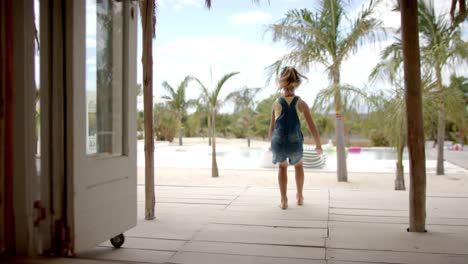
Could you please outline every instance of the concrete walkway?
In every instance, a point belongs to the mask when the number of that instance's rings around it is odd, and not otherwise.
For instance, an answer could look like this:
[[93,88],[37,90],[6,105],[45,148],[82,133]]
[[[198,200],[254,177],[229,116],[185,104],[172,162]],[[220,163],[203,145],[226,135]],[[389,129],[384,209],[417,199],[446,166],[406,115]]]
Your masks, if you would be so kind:
[[[466,169],[468,169],[468,147],[465,146],[463,150],[461,151],[453,151],[445,149],[444,152],[444,160]],[[428,159],[437,160],[437,148],[433,148],[433,143],[427,143],[426,146],[426,158]]]
[[[125,233],[126,241],[122,248],[114,250],[108,241],[88,251],[79,253],[76,258],[40,258],[24,260],[7,261],[7,263],[68,263],[72,264],[139,263],[192,263],[196,264],[265,263],[294,264],[298,263],[343,264],[367,264],[400,263],[417,264],[468,263],[468,174],[466,170],[454,167],[443,177],[427,172],[427,233],[408,233],[408,192],[393,191],[394,173],[349,173],[347,183],[337,183],[335,173],[306,169],[305,186],[305,204],[300,207],[295,204],[294,175],[290,170],[289,185],[289,210],[279,210],[279,193],[277,186],[275,169],[248,170],[220,168],[220,178],[211,178],[209,169],[195,168],[157,168],[156,209],[157,219],[153,221],[144,221],[144,171],[139,167],[138,204],[138,225]],[[446,161],[468,169],[468,147],[462,152],[445,151]],[[427,147],[427,159],[435,159],[435,150]],[[407,189],[410,184],[407,174],[405,178]]]
[[14,262],[19,263],[67,263],[76,264],[89,263],[93,264],[116,263],[153,263],[236,264],[240,263],[323,264],[380,264],[384,263],[439,264],[443,263],[468,264],[468,192],[448,193],[432,192],[427,195],[427,233],[408,233],[408,192],[378,190],[326,189],[305,189],[305,205],[297,206],[294,202],[295,190],[289,190],[290,206],[286,211],[278,208],[278,189],[265,187],[175,186],[157,186],[157,219],[153,221],[144,221],[143,186],[139,186],[138,225],[125,233],[126,241],[122,248],[116,250],[107,242],[93,249],[79,254],[74,259],[42,258]]
[[[428,195],[427,200],[427,223],[428,233],[408,233],[408,192],[381,191],[329,190],[306,189],[305,193],[306,203],[301,207],[294,204],[295,191],[290,189],[290,209],[282,210],[277,207],[278,190],[273,188],[235,187],[158,186],[157,221],[143,221],[144,203],[139,201],[139,225],[126,233],[126,242],[120,250],[113,249],[108,242],[87,252],[79,254],[78,259],[144,263],[281,263],[332,263],[336,264],[367,263],[468,263],[468,195]],[[139,192],[142,197],[143,188]]]

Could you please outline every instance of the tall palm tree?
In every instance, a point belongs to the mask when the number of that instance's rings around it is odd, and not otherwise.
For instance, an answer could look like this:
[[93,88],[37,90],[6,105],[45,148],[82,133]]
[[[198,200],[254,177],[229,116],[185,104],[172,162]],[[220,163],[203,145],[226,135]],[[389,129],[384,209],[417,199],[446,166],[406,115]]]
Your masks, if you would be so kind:
[[369,78],[373,81],[380,79],[387,81],[391,84],[392,88],[389,92],[390,97],[381,92],[380,96],[373,96],[373,104],[380,116],[380,121],[384,127],[384,135],[397,150],[396,176],[395,179],[395,190],[405,190],[403,159],[403,154],[406,141],[406,109],[402,76],[402,69],[403,59],[401,39],[397,37],[394,43],[385,48],[382,52],[381,56],[381,60],[374,68],[371,73]]
[[241,115],[243,120],[242,125],[246,130],[247,144],[250,148],[251,132],[252,120],[252,116],[254,111],[255,103],[256,103],[254,99],[255,97],[262,88],[252,88],[244,87],[243,89],[230,93],[226,98],[226,100],[232,100],[235,106],[234,113],[237,113]]
[[182,146],[183,144],[182,140],[183,132],[183,121],[186,115],[187,108],[192,105],[194,105],[194,100],[186,100],[186,89],[189,83],[193,78],[187,75],[182,82],[178,86],[175,90],[167,81],[163,81],[162,86],[166,91],[169,94],[162,96],[162,98],[168,100],[168,105],[176,115],[177,119],[177,124],[179,141],[179,145]]
[[444,175],[444,150],[445,128],[445,120],[444,93],[444,88],[442,82],[442,73],[445,67],[451,65],[461,59],[461,61],[468,56],[468,48],[467,43],[462,40],[459,23],[452,23],[442,15],[437,15],[432,2],[419,1],[418,8],[419,30],[421,38],[421,53],[422,63],[426,65],[431,65],[431,71],[435,78],[437,88],[440,94],[438,102],[438,108],[437,151],[437,166],[436,171],[437,175]]
[[468,78],[461,76],[452,75],[450,78],[450,85],[446,88],[448,93],[456,95],[454,96],[447,96],[447,99],[445,103],[445,106],[447,110],[447,116],[449,120],[456,124],[458,131],[458,135],[460,142],[463,147],[465,135],[468,131]]
[[[390,45],[383,50],[381,56],[381,61],[375,66],[370,75],[370,79],[373,81],[380,79],[387,81],[391,84],[393,88],[390,92],[391,97],[379,97],[383,101],[382,116],[382,120],[385,124],[385,135],[395,147],[398,153],[397,168],[397,173],[395,183],[395,190],[404,190],[404,184],[402,158],[403,150],[406,140],[406,119],[405,114],[406,110],[402,77],[403,75],[403,56],[401,39],[396,37],[395,42]],[[429,70],[425,69],[421,84],[422,90],[424,121],[426,123],[433,123],[434,115],[438,114],[434,110],[439,106],[433,102],[442,101],[446,108],[448,116],[453,117],[452,120],[460,121],[460,110],[463,104],[463,100],[459,89],[454,89],[444,88],[443,94],[438,90],[437,83]]]
[[346,15],[344,7],[344,0],[321,0],[318,12],[312,12],[306,9],[288,11],[285,17],[276,24],[271,25],[268,29],[272,32],[274,41],[284,40],[290,48],[290,53],[281,58],[270,67],[278,72],[282,65],[293,64],[307,70],[314,62],[323,65],[328,73],[330,84],[328,89],[333,95],[334,105],[336,116],[336,135],[338,166],[337,171],[338,181],[347,181],[347,173],[344,136],[344,126],[342,118],[342,90],[343,86],[340,79],[341,67],[346,58],[355,52],[365,39],[374,39],[378,30],[381,26],[381,22],[372,16],[377,2],[372,0],[358,14],[354,21],[346,24]]
[[210,113],[210,119],[209,117],[211,127],[210,132],[211,130],[211,134],[212,142],[211,140],[212,150],[212,177],[218,177],[219,174],[216,157],[216,123],[215,123],[217,111],[221,103],[218,97],[221,90],[225,83],[232,77],[240,73],[238,72],[233,72],[223,76],[218,82],[214,89],[210,92],[204,84],[198,79],[194,78],[195,81],[199,83],[202,89],[202,93],[205,98],[207,98],[207,101]]

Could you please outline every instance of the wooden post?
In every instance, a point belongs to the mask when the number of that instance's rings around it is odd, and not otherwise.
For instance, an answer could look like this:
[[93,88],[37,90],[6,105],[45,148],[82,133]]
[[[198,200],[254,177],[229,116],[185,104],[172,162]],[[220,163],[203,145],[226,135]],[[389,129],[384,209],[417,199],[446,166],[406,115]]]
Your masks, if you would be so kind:
[[152,43],[154,31],[153,19],[154,9],[154,0],[147,0],[141,5],[142,19],[143,41],[143,52],[142,56],[143,68],[143,79],[144,111],[144,126],[145,136],[144,140],[145,148],[145,220],[151,220],[155,218],[155,214],[154,165],[154,142],[153,119],[153,101],[152,62]]
[[418,7],[417,0],[400,0],[401,10],[401,22],[403,49],[404,71],[405,94],[407,114],[407,125],[410,168],[410,215],[408,232],[425,232],[425,226],[426,210],[425,206],[426,190],[425,141],[423,127],[422,101],[421,88],[420,65],[419,39],[418,24]]

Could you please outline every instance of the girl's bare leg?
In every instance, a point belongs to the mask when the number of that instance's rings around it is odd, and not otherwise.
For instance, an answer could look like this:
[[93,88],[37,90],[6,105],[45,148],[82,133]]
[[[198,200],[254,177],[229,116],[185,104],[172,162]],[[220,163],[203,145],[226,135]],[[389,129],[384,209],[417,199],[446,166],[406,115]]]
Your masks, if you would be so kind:
[[287,168],[288,164],[287,161],[283,161],[285,162],[280,163],[278,169],[279,167],[278,174],[278,180],[281,196],[281,201],[280,208],[283,209],[287,209],[288,205],[287,192]]
[[302,160],[296,164],[295,165],[295,175],[297,190],[296,199],[297,197],[297,204],[302,206],[304,198],[303,195],[304,175],[303,161]]

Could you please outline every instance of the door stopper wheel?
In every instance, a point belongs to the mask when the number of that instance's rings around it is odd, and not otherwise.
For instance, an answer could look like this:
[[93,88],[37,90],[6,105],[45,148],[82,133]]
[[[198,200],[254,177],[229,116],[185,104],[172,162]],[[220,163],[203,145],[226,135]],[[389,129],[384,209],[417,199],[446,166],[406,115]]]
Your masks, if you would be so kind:
[[125,242],[125,238],[123,234],[120,234],[110,239],[111,244],[116,248],[120,248],[124,243]]

